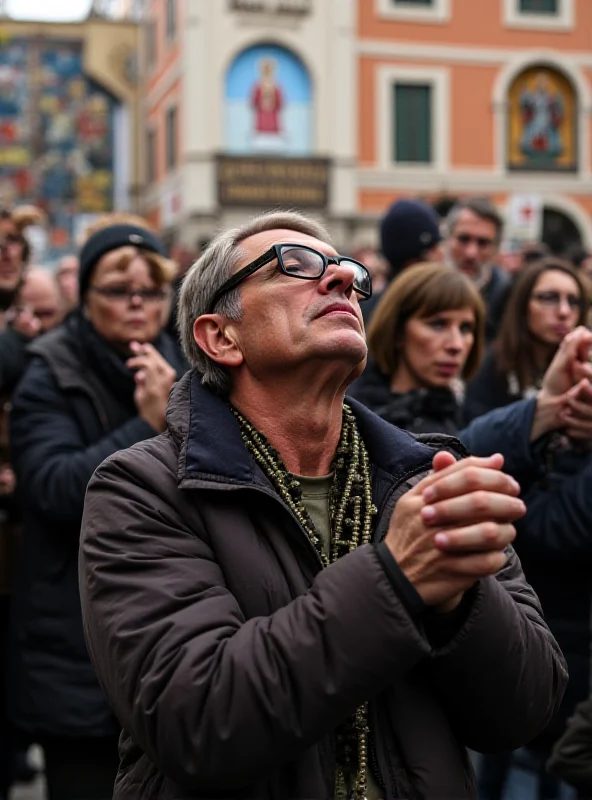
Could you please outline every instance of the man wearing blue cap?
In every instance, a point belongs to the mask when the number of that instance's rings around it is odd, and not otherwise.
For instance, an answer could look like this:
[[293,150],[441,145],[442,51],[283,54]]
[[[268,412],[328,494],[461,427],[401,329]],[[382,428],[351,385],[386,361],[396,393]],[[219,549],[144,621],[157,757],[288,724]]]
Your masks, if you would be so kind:
[[[443,256],[441,245],[440,221],[437,213],[433,208],[418,200],[402,199],[395,202],[387,211],[380,223],[380,236],[381,250],[391,269],[391,280],[406,268],[418,263],[442,260]],[[361,307],[366,325],[380,299],[381,294],[374,294],[372,298]]]

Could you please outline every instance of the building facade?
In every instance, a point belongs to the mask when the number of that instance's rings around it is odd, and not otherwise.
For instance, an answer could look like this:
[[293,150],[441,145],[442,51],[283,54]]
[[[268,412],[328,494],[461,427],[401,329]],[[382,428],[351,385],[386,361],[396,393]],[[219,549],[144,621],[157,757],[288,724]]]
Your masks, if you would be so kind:
[[182,239],[188,246],[257,210],[273,206],[300,207],[329,222],[339,234],[348,235],[356,210],[356,93],[357,73],[355,56],[356,0],[151,0],[145,31],[143,61],[145,68],[145,209],[154,224]]
[[358,209],[361,215],[374,217],[398,195],[414,193],[430,197],[487,194],[504,209],[513,196],[532,196],[543,204],[543,235],[553,245],[556,239],[579,239],[592,246],[590,216],[592,212],[591,135],[592,56],[589,33],[592,28],[592,4],[586,0],[400,0],[358,0],[359,107],[358,120]]
[[144,207],[154,223],[188,245],[258,210],[276,205],[305,208],[326,222],[342,247],[375,240],[378,217],[397,196],[416,196],[445,204],[462,195],[490,195],[503,210],[519,203],[523,213],[539,220],[541,234],[552,243],[580,241],[592,247],[591,125],[592,59],[588,33],[592,28],[591,0],[285,0],[148,0],[142,61],[145,66],[143,162],[145,184]]

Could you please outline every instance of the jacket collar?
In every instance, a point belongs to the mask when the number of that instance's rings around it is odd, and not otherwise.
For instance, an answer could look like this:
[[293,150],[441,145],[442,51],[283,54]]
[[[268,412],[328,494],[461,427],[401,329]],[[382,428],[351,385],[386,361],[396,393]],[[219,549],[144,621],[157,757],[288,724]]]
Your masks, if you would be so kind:
[[[182,378],[172,392],[167,411],[168,430],[179,447],[178,480],[190,479],[217,483],[246,484],[261,484],[261,474],[243,444],[238,423],[224,399],[202,386],[199,374],[193,370]],[[446,446],[446,436],[424,443],[407,433],[385,422],[358,402],[348,397],[349,403],[355,415],[373,467],[398,480],[408,473],[417,471],[429,465],[434,453],[433,445]]]
[[77,389],[87,389],[89,383],[84,378],[81,369],[81,362],[72,346],[72,341],[66,329],[63,325],[34,340],[27,348],[30,355],[43,358],[49,365],[53,375],[60,388],[64,390]]

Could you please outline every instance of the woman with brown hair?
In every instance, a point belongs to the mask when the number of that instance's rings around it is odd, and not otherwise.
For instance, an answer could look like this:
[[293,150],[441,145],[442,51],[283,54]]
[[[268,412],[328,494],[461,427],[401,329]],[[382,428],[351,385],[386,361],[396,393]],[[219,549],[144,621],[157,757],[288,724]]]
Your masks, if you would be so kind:
[[370,361],[363,375],[353,384],[350,394],[391,423],[416,433],[441,433],[456,434],[463,423],[462,404],[462,384],[475,374],[479,367],[484,343],[484,307],[480,295],[470,280],[458,272],[439,264],[420,264],[403,272],[389,285],[375,311],[367,333]]
[[554,257],[549,257],[527,267],[518,275],[507,305],[498,336],[473,382],[467,387],[466,412],[470,419],[534,393],[539,388],[543,376],[563,338],[578,326],[586,324],[589,307],[589,297],[582,277],[570,264]]

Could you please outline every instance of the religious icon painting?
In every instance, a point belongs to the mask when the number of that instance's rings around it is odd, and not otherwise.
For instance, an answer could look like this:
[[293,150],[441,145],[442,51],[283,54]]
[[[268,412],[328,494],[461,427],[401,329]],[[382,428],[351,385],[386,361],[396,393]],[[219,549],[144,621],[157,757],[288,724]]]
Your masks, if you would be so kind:
[[307,69],[296,55],[281,46],[261,44],[244,50],[233,61],[227,73],[225,87],[225,152],[234,154],[299,156],[309,154],[312,149],[312,103],[311,82]]
[[578,167],[577,150],[577,119],[578,109],[576,92],[570,80],[562,72],[540,65],[528,68],[515,79],[509,90],[508,101],[509,112],[508,116],[509,128],[508,167],[512,170],[576,172]]

